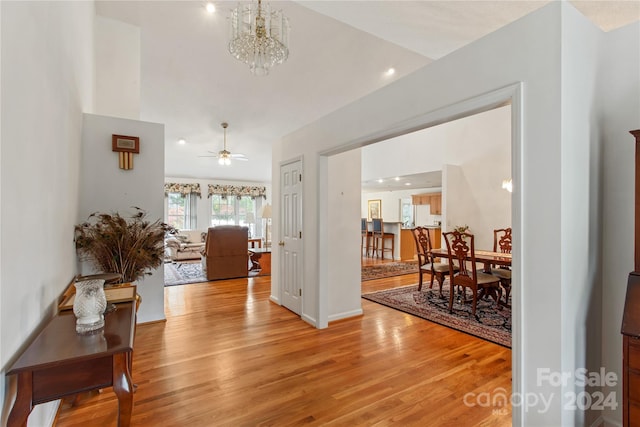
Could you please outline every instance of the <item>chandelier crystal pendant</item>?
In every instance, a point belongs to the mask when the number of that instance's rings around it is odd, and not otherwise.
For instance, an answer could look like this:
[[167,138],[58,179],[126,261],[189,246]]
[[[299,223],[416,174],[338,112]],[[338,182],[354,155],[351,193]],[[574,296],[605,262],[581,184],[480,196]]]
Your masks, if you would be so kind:
[[283,63],[288,57],[289,51],[288,47],[289,41],[289,25],[288,18],[284,16],[281,10],[272,11],[270,5],[263,5],[261,0],[250,4],[238,5],[232,12],[230,18],[230,34],[229,51],[237,59],[249,65],[251,72],[256,75],[267,75],[272,66]]

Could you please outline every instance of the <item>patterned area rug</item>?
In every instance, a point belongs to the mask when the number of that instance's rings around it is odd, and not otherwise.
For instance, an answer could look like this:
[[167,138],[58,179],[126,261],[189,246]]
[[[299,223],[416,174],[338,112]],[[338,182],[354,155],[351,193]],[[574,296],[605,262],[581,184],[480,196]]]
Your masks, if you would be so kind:
[[[194,261],[190,262],[186,262],[181,264],[165,263],[164,268],[165,273],[164,280],[164,286],[171,286],[195,283],[207,282],[208,280],[203,272],[201,261]],[[248,277],[255,277],[258,273],[258,271],[252,271],[248,273]]]
[[164,285],[167,286],[181,285],[185,284],[201,282],[206,282],[207,278],[203,274],[201,262],[197,261],[195,262],[186,262],[181,264],[165,263],[164,266]]
[[501,345],[511,349],[511,309],[506,307],[498,309],[494,306],[492,299],[478,301],[475,319],[471,314],[471,302],[462,304],[454,300],[453,313],[449,313],[448,309],[449,293],[449,283],[447,279],[443,286],[443,298],[439,297],[438,286],[434,283],[433,290],[423,285],[422,291],[417,291],[417,284],[409,286],[381,291],[362,295],[366,299],[422,318],[478,337]]
[[414,273],[418,273],[418,267],[416,262],[393,262],[392,263],[388,263],[377,265],[362,266],[361,273],[361,280],[365,281]]

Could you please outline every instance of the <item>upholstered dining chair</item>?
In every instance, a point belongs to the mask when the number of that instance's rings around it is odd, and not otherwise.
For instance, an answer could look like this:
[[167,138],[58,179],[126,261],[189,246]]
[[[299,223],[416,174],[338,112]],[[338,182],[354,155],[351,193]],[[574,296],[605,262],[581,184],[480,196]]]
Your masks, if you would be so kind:
[[[502,295],[502,291],[499,278],[494,275],[477,271],[475,255],[474,240],[473,234],[462,232],[455,231],[444,233],[449,259],[449,272],[451,285],[449,299],[449,311],[452,312],[455,290],[455,286],[460,287],[466,303],[466,289],[470,288],[473,294],[472,307],[472,315],[475,317],[477,301],[486,295],[492,296],[499,308],[499,302]],[[456,266],[458,270],[456,273]]]
[[[493,251],[496,252],[507,253],[511,254],[512,246],[511,227],[507,228],[494,230],[494,238]],[[496,268],[496,266],[492,266],[491,273],[499,278],[502,286],[505,292],[505,304],[509,304],[509,299],[511,288],[511,269],[506,266],[500,266]]]
[[[372,223],[373,254],[378,257],[381,253],[381,258],[384,258],[384,251],[391,251],[391,259],[394,260],[394,255],[395,233],[388,233],[384,231],[384,224],[382,219],[378,218],[373,218]],[[385,246],[385,241],[391,240],[391,247]]]
[[442,297],[442,286],[446,275],[449,275],[449,264],[440,262],[436,263],[432,254],[432,245],[429,234],[428,229],[423,227],[415,227],[412,232],[416,245],[416,250],[418,258],[419,270],[419,283],[418,290],[421,291],[423,284],[423,275],[426,273],[431,274],[430,284],[430,288],[433,288],[434,278],[437,279],[439,285],[440,297]]

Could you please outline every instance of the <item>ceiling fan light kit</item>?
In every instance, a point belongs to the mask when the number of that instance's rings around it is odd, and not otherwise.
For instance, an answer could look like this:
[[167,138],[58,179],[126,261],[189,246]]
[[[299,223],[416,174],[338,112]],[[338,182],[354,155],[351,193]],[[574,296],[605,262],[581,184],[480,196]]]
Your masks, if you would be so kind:
[[236,153],[232,153],[227,149],[226,138],[226,130],[228,126],[228,123],[224,122],[220,124],[224,128],[223,150],[219,151],[216,156],[200,156],[203,157],[217,157],[219,165],[227,166],[231,165],[231,159],[244,161],[248,160],[245,155]]
[[280,10],[272,11],[270,5],[262,5],[262,0],[243,5],[239,4],[231,13],[230,20],[230,39],[228,47],[230,53],[237,59],[249,65],[251,73],[258,75],[267,75],[272,66],[283,63],[288,57],[289,51],[288,47],[289,41],[289,21]]

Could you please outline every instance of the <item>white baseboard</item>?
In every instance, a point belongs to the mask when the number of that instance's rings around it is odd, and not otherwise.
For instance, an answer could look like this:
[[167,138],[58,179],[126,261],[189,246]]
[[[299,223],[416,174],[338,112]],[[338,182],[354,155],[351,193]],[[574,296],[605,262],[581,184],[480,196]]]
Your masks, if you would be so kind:
[[363,315],[363,311],[360,307],[360,309],[350,311],[336,314],[329,316],[328,321],[331,322],[359,316]]
[[304,313],[301,317],[302,320],[317,328],[318,326],[317,320],[316,319],[305,314]]

